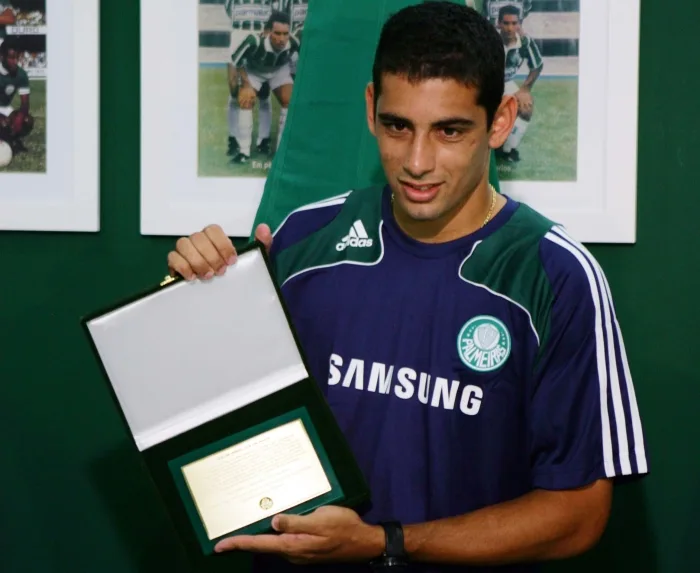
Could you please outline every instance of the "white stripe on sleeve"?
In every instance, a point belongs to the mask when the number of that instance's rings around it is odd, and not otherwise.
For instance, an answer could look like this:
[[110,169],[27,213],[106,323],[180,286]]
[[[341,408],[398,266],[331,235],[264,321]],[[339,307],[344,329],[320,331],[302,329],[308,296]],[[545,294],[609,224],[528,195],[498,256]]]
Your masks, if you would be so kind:
[[606,362],[602,320],[601,302],[592,268],[590,264],[581,253],[570,244],[559,236],[549,232],[544,237],[570,252],[580,263],[587,277],[595,310],[595,325],[596,359],[598,374],[600,400],[603,455],[606,476],[611,477],[615,475],[615,467],[613,461],[613,454],[610,423],[607,400],[608,390],[608,366]]
[[[621,468],[623,474],[627,475],[631,473],[628,439],[619,376],[623,376],[628,396],[630,416],[632,424],[635,457],[639,472],[645,473],[647,469],[647,462],[640,416],[633,383],[620,326],[616,316],[610,287],[604,272],[593,256],[583,245],[572,238],[562,228],[554,228],[556,233],[578,249],[586,258],[595,271],[604,296],[604,303],[610,314],[606,318],[606,327],[608,331],[608,348],[611,361],[610,370],[615,382],[611,380],[618,432]],[[615,340],[619,346],[622,371],[618,368],[615,350]]]

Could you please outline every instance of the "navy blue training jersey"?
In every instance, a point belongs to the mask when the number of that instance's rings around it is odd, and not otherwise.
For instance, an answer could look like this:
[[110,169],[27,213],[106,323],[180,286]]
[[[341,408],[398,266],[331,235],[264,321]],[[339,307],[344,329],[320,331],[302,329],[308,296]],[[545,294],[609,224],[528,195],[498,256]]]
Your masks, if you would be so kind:
[[[349,193],[295,210],[276,230],[271,254],[276,276],[310,367],[351,446],[370,487],[373,506],[361,516],[368,522],[396,519],[407,525],[458,515],[521,496],[536,488],[563,489],[579,487],[598,479],[647,473],[644,437],[622,339],[606,277],[592,256],[561,229],[522,203],[512,200],[483,228],[466,237],[442,244],[425,244],[408,237],[393,219],[389,188],[374,187]],[[478,571],[467,567],[441,567],[420,563],[417,572]],[[328,571],[367,571],[366,566],[331,566]],[[531,564],[501,569],[520,572],[536,570]],[[277,563],[268,570],[282,570],[283,563]]]

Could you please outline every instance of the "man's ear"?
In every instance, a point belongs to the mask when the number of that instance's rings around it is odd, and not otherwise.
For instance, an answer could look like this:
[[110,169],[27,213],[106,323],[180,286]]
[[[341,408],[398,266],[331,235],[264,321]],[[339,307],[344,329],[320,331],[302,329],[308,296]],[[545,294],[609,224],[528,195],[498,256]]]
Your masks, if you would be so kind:
[[490,131],[489,140],[489,144],[492,149],[497,149],[503,145],[512,131],[518,112],[518,103],[515,97],[511,95],[504,95],[501,103],[495,114]]
[[366,113],[367,117],[368,127],[373,136],[376,136],[375,125],[375,115],[374,92],[374,86],[372,82],[367,85],[365,92],[366,106]]

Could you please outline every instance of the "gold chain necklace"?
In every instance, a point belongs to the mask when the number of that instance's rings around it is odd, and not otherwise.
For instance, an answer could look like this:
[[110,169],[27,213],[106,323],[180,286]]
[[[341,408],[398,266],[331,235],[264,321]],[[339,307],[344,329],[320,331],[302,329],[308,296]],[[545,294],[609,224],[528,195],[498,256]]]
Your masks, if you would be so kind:
[[490,208],[486,217],[486,218],[481,226],[483,228],[490,220],[493,214],[494,209],[496,201],[497,193],[495,189],[492,184],[488,184],[491,191],[492,198]]
[[[492,184],[489,184],[489,188],[491,192],[492,197],[490,207],[486,217],[484,221],[481,226],[482,229],[490,220],[493,214],[494,210],[496,201],[497,193],[495,189]],[[394,194],[392,191],[391,199],[392,207],[394,203]]]

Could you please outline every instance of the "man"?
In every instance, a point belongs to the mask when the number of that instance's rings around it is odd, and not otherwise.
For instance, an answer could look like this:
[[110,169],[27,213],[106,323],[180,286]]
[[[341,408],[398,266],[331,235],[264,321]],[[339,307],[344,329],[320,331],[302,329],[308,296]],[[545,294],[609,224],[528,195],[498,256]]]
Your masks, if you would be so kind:
[[532,10],[532,0],[466,0],[467,5],[480,11],[482,15],[488,18],[493,25],[497,25],[499,18],[499,13],[502,8],[506,6],[513,6],[517,8],[520,19],[525,20]]
[[[270,137],[272,116],[270,96],[271,92],[269,82],[265,81],[262,85],[261,89],[258,93],[258,130],[256,150],[259,154],[272,155],[271,141]],[[289,15],[291,29],[291,34],[297,43],[297,49],[292,52],[289,59],[289,67],[291,78],[295,80],[296,66],[301,48],[301,36],[307,9],[307,0],[283,0],[288,4],[279,3],[279,9]],[[267,36],[271,33],[270,20],[265,24],[264,35]],[[278,131],[278,142],[281,136]]]
[[237,127],[239,151],[232,160],[233,163],[244,164],[249,162],[252,142],[253,118],[253,107],[266,81],[280,103],[280,110],[278,132],[278,145],[281,138],[292,93],[293,82],[289,66],[291,55],[299,49],[299,44],[290,31],[289,17],[281,11],[274,11],[267,24],[270,33],[263,35],[250,34],[233,54],[229,66],[229,89],[235,105],[239,106]]
[[[14,154],[28,150],[21,140],[33,130],[34,119],[30,112],[30,88],[28,75],[18,64],[20,52],[16,45],[15,39],[11,37],[5,40],[0,46],[0,139],[10,144]],[[16,111],[12,105],[16,95],[20,97],[20,107]]]
[[[265,23],[269,20],[273,7],[273,0],[224,0],[224,8],[231,22],[230,45],[230,52],[232,56],[251,33],[264,33]],[[237,139],[238,115],[239,108],[236,104],[234,97],[230,95],[228,103],[228,115],[229,133],[227,155],[236,156],[240,149]],[[259,121],[260,125],[268,125],[267,132],[271,123],[271,108],[269,98],[269,86],[267,86],[267,97],[260,98]]]
[[[435,1],[410,6],[391,16],[382,28],[366,98],[368,127],[375,138],[388,185],[352,190],[293,212],[272,234],[266,225],[257,226],[256,237],[269,248],[275,275],[311,369],[354,452],[373,493],[370,509],[325,507],[305,516],[279,515],[272,520],[278,535],[240,536],[221,540],[216,549],[252,551],[261,570],[285,571],[284,563],[316,565],[307,571],[367,572],[369,561],[385,562],[385,532],[406,549],[394,553],[420,572],[475,571],[498,564],[505,573],[536,571],[534,563],[577,555],[593,547],[603,532],[608,518],[614,481],[647,473],[644,439],[621,334],[605,275],[593,257],[565,231],[524,204],[494,192],[488,183],[490,152],[505,142],[518,115],[515,97],[504,94],[504,48],[499,34],[481,15],[461,4]],[[219,226],[213,225],[180,240],[168,256],[169,271],[187,278],[213,280],[235,262],[236,252]]]
[[[291,77],[295,78],[297,62],[301,45],[301,36],[308,6],[308,0],[274,0],[271,9],[283,11],[289,15],[291,27],[291,33],[299,43],[299,49],[291,54],[289,64]],[[261,89],[258,93],[258,133],[256,147],[258,153],[270,156],[272,152],[270,135],[272,118],[272,112],[270,96],[271,94],[269,82],[265,81],[262,85]],[[230,138],[228,154],[236,156],[239,152],[240,148],[235,138]],[[265,25],[263,32],[265,36],[270,34],[269,19]],[[235,109],[230,115],[237,117]]]
[[[532,120],[534,102],[532,94],[532,89],[543,70],[543,59],[540,51],[535,41],[527,35],[521,33],[521,20],[520,11],[517,7],[508,5],[501,8],[498,17],[498,28],[504,43],[505,53],[505,94],[514,95],[518,103],[518,115],[513,130],[501,149],[496,150],[497,157],[507,161],[516,162],[520,160],[520,154],[518,148]],[[520,87],[513,79],[525,61],[530,72]]]

